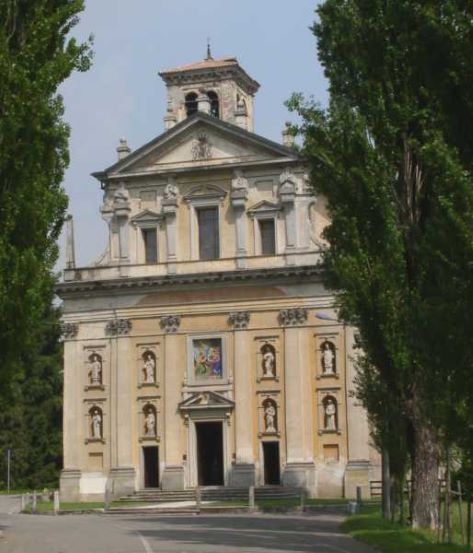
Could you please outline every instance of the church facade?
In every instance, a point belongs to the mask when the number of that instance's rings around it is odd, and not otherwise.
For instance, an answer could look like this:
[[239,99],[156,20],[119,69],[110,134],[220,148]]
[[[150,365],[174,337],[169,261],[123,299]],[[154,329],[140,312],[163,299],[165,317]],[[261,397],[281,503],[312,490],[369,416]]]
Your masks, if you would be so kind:
[[216,60],[209,56],[201,62],[160,73],[169,91],[164,133],[132,153],[125,140],[120,141],[117,163],[95,174],[105,194],[100,212],[108,227],[108,247],[102,257],[88,267],[76,267],[73,252],[72,221],[68,221],[67,267],[58,291],[64,303],[64,468],[61,475],[61,497],[68,500],[103,498],[107,490],[115,497],[148,487],[177,490],[206,486],[242,487],[272,485],[304,487],[311,496],[354,496],[357,485],[368,495],[370,479],[378,467],[378,458],[370,443],[366,414],[352,396],[354,332],[336,320],[332,297],[322,284],[320,261],[321,233],[328,220],[323,198],[313,196],[304,159],[294,150],[289,130],[284,131],[281,145],[254,134],[253,100],[259,86],[232,57]]

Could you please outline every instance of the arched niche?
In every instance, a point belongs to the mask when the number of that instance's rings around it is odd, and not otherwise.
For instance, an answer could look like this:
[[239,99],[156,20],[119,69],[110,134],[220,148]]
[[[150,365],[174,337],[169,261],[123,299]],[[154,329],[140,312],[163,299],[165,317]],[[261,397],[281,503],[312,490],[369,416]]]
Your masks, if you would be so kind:
[[267,398],[262,402],[263,410],[263,423],[264,432],[270,434],[278,432],[278,427],[277,406],[276,402],[272,398]]
[[156,383],[156,356],[154,352],[148,349],[142,355],[142,373],[141,377],[144,384],[152,384]]
[[89,369],[89,384],[92,386],[98,386],[102,385],[103,379],[103,364],[101,355],[95,352],[94,352],[89,355],[88,359]]
[[156,407],[148,402],[143,408],[143,435],[146,437],[156,437],[157,433],[157,414]]
[[331,395],[326,395],[322,401],[324,422],[323,427],[325,431],[334,432],[338,431],[338,405],[337,401],[335,397]]
[[275,378],[277,369],[276,362],[276,351],[273,345],[266,343],[261,346],[260,350],[261,356],[261,373],[263,378]]
[[336,348],[334,343],[326,339],[320,346],[320,355],[322,371],[322,375],[333,375],[337,374],[337,367]]
[[93,439],[99,440],[103,438],[103,413],[101,408],[95,405],[89,409],[89,430],[90,438]]

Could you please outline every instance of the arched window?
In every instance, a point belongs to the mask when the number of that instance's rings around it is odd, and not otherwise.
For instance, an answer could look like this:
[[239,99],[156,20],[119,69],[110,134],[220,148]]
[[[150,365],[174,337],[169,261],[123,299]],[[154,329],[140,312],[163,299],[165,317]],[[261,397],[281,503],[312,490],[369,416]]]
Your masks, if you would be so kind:
[[144,435],[148,437],[152,437],[156,436],[156,408],[150,404],[146,404],[143,409],[144,425]]
[[187,117],[197,112],[198,110],[197,94],[193,92],[189,92],[185,97],[185,104]]
[[217,94],[213,91],[208,91],[207,95],[210,101],[210,114],[215,117],[219,118],[220,116],[219,103],[219,99]]

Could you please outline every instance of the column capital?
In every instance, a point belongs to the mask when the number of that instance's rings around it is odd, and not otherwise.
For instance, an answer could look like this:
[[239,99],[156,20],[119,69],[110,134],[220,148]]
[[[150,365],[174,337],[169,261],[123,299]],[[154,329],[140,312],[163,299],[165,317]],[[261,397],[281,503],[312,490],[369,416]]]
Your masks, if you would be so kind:
[[247,311],[243,311],[241,312],[233,312],[229,314],[228,323],[236,329],[247,329],[250,319],[250,313]]
[[306,323],[308,316],[308,312],[307,308],[301,307],[294,308],[290,308],[281,310],[279,314],[279,323],[284,326],[294,326]]
[[129,334],[132,327],[132,323],[130,319],[114,319],[107,322],[105,328],[105,333],[108,335],[112,335],[116,336]]
[[160,318],[160,325],[163,330],[167,333],[175,333],[179,329],[181,320],[181,315],[168,315]]
[[65,323],[61,323],[60,327],[61,333],[63,339],[71,339],[76,337],[78,333],[79,326],[78,323],[73,323],[63,322]]

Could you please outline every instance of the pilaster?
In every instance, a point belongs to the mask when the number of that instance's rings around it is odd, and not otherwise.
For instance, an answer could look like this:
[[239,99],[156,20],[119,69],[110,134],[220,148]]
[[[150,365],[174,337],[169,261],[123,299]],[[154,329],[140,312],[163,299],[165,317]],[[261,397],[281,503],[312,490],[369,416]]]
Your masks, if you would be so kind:
[[164,403],[164,468],[161,481],[162,490],[184,490],[184,472],[181,443],[182,439],[182,419],[177,407],[181,398],[181,390],[186,362],[186,346],[185,337],[177,334],[180,324],[180,316],[169,315],[161,318],[161,326],[165,334],[164,341],[164,391],[163,395]]
[[80,456],[79,448],[80,440],[78,436],[80,432],[81,417],[80,408],[80,399],[76,391],[80,389],[80,369],[77,365],[77,361],[81,358],[79,345],[75,338],[78,331],[78,325],[73,323],[64,323],[62,327],[64,339],[64,397],[63,420],[63,468],[60,478],[60,485],[61,499],[67,501],[76,501],[80,499],[80,486],[81,470],[77,463]]
[[234,329],[234,376],[235,402],[236,406],[235,413],[235,425],[236,457],[232,468],[231,485],[238,487],[247,487],[255,484],[255,470],[253,445],[254,437],[254,428],[252,422],[255,416],[252,398],[251,357],[251,345],[250,338],[247,328],[251,315],[247,312],[230,313],[229,322]]
[[312,496],[315,492],[315,465],[313,459],[312,441],[313,427],[310,396],[310,373],[307,369],[307,354],[309,345],[305,324],[307,320],[307,311],[304,307],[281,310],[279,319],[284,328],[285,377],[286,453],[286,465],[284,469],[282,480],[284,485],[302,487],[306,489]]
[[110,412],[111,458],[111,466],[110,475],[112,495],[118,497],[135,491],[135,470],[133,464],[133,448],[132,437],[133,411],[132,384],[133,372],[130,368],[130,354],[128,334],[132,327],[130,319],[116,319],[108,322],[106,326],[106,333],[111,336],[111,381]]
[[345,497],[350,498],[356,498],[356,488],[361,487],[363,498],[370,498],[370,453],[369,449],[370,437],[368,420],[366,411],[358,402],[356,398],[349,392],[355,388],[354,380],[356,373],[353,361],[352,361],[354,341],[354,330],[348,327],[345,334],[346,344],[346,388],[348,450],[348,461],[345,473]]

